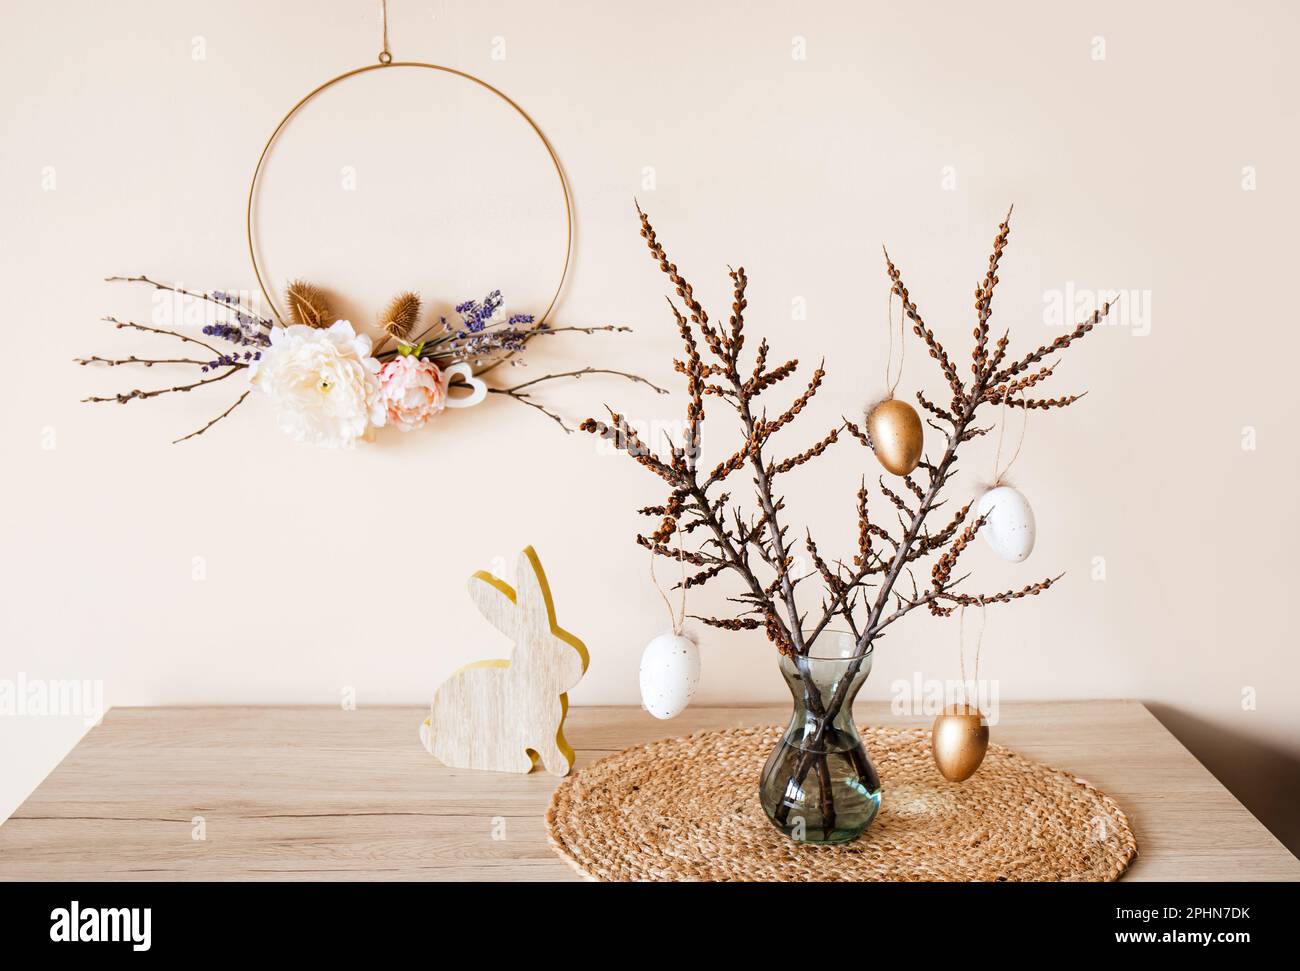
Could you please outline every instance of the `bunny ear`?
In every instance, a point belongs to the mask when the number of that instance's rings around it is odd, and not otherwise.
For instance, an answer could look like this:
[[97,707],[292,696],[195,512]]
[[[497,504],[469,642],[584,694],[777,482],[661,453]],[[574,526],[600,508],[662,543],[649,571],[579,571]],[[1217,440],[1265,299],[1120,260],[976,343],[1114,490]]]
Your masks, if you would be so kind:
[[516,602],[521,605],[530,604],[545,604],[548,624],[553,631],[556,627],[556,620],[553,602],[547,580],[535,550],[530,546],[521,551],[516,570]]
[[515,613],[514,608],[517,600],[515,591],[509,585],[486,571],[480,571],[471,576],[468,583],[468,589],[472,599],[482,615],[486,619],[513,641],[517,631],[511,626]]

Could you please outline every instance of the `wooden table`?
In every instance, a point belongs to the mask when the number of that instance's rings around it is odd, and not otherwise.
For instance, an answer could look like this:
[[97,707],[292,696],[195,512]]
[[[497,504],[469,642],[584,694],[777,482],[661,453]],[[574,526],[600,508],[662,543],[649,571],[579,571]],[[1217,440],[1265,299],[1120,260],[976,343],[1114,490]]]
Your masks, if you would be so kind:
[[[0,879],[122,880],[333,879],[404,880],[569,880],[577,877],[548,847],[542,818],[556,779],[540,772],[522,776],[452,770],[439,765],[418,743],[417,727],[426,712],[413,706],[354,710],[298,707],[113,708],[0,829]],[[1129,880],[1300,880],[1300,863],[1136,701],[1004,703],[994,739],[1029,756],[1072,771],[1110,793],[1129,814],[1141,849]],[[692,708],[671,723],[657,722],[638,708],[574,707],[565,734],[578,751],[578,768],[601,756],[650,739],[710,728],[784,722],[789,708]],[[857,706],[859,723],[922,726],[924,718],[892,716],[882,702]]]

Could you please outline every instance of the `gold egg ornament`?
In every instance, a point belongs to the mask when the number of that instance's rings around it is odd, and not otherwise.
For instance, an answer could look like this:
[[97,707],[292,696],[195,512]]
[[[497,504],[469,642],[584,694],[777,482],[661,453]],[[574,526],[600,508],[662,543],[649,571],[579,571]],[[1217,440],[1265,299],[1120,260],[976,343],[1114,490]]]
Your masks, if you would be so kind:
[[936,766],[945,779],[951,782],[962,782],[971,777],[981,765],[989,746],[989,728],[987,720],[981,712],[966,705],[952,705],[937,717],[932,727],[932,753]]
[[884,468],[894,475],[905,476],[915,470],[921,460],[924,443],[923,429],[919,415],[908,403],[890,397],[870,409],[866,418],[867,428],[876,456]]

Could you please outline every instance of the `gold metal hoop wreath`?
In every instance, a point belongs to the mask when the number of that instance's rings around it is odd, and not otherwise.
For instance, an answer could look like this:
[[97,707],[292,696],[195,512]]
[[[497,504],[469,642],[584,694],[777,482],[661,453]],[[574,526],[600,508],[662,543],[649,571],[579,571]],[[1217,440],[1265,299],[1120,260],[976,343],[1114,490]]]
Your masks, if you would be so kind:
[[412,61],[393,61],[385,36],[384,49],[379,56],[379,63],[356,68],[325,81],[299,100],[284,116],[276,126],[261,151],[249,187],[246,211],[246,237],[250,260],[261,293],[278,321],[284,322],[276,301],[268,287],[258,260],[253,228],[256,198],[259,180],[271,149],[290,120],[306,105],[323,92],[344,81],[372,71],[411,68],[430,70],[467,80],[489,92],[511,107],[529,126],[543,145],[554,168],[563,196],[566,231],[564,256],[557,285],[544,311],[536,319],[536,326],[546,323],[562,291],[570,265],[573,239],[572,202],[569,185],[555,150],[537,123],[519,104],[493,85],[467,72],[437,64]]

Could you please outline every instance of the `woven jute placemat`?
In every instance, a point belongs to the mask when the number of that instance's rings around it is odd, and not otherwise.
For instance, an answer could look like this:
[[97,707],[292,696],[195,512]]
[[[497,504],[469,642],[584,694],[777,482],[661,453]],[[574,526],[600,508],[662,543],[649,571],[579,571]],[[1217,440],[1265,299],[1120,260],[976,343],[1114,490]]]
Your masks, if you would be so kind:
[[980,770],[963,784],[946,783],[933,765],[927,731],[866,727],[861,735],[882,780],[882,809],[867,832],[855,842],[828,847],[797,843],[775,830],[760,806],[757,791],[759,773],[782,730],[774,726],[697,733],[638,746],[604,758],[561,781],[546,816],[552,847],[585,877],[602,880],[807,881],[1103,881],[1117,880],[1138,852],[1126,815],[1110,797],[1069,773],[1026,759],[1003,747],[992,744]]

